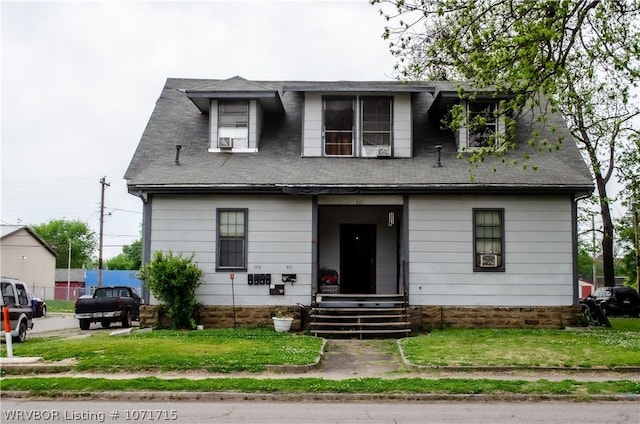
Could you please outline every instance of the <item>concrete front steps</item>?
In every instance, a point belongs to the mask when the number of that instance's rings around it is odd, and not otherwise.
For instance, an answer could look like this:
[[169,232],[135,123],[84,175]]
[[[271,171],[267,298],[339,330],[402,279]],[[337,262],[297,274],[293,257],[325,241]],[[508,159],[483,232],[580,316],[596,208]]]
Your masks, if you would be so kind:
[[312,307],[310,317],[310,332],[316,336],[333,337],[355,337],[359,338],[370,337],[403,337],[408,335],[411,331],[407,316],[407,303],[404,295],[400,294],[323,294],[317,293]]

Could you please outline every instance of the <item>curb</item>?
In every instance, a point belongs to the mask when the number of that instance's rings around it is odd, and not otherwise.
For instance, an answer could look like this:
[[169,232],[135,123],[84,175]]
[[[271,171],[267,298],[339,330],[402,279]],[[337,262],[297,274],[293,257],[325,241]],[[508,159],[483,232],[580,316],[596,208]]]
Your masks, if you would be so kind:
[[232,392],[166,392],[152,391],[130,392],[73,392],[65,391],[57,392],[49,396],[36,396],[26,391],[4,391],[0,394],[0,398],[27,398],[37,400],[66,400],[70,399],[83,400],[126,401],[150,401],[165,402],[169,401],[232,402],[257,401],[264,402],[306,402],[310,403],[319,402],[361,402],[365,403],[380,402],[475,402],[479,403],[501,401],[510,402],[539,402],[562,401],[579,403],[597,401],[617,401],[640,402],[640,395],[632,394],[616,395],[548,395],[508,394],[485,395],[481,394],[445,394],[377,393],[373,394],[365,393],[254,393]]

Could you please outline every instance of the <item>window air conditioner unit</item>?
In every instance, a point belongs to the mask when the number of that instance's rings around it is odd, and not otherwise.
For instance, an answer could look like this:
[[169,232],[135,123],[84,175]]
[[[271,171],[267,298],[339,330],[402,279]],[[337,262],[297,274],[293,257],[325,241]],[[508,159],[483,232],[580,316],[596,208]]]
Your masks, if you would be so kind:
[[480,257],[480,267],[489,268],[496,268],[498,265],[497,255],[495,254],[481,254]]
[[377,157],[391,157],[391,146],[389,145],[377,145]]
[[229,149],[233,147],[233,139],[230,137],[219,137],[218,140],[218,147],[221,149]]

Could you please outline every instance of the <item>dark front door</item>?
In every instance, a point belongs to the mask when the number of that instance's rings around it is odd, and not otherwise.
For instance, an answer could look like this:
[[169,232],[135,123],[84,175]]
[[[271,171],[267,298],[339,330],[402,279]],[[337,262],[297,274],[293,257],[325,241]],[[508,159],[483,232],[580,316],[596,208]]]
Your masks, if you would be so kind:
[[374,294],[376,285],[375,277],[376,275],[375,271],[376,267],[375,261],[376,255],[376,225],[372,224],[342,224],[340,227],[340,244],[341,270],[340,281],[342,293],[351,294],[355,293],[364,294]]

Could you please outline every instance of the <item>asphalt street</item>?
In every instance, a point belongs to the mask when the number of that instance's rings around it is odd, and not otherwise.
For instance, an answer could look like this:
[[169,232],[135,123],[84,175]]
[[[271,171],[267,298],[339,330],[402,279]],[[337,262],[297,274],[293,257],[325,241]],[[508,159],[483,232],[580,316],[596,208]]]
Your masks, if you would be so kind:
[[78,328],[78,321],[74,318],[72,313],[50,313],[43,317],[33,318],[34,328],[29,331],[27,337],[34,336],[44,336],[48,335],[53,336],[58,332],[66,330]]
[[[34,337],[45,337],[61,335],[86,334],[90,334],[95,331],[111,331],[121,328],[120,324],[114,324],[108,329],[103,329],[99,323],[92,323],[89,332],[80,330],[78,320],[74,318],[73,313],[50,313],[46,316],[33,319],[34,327],[32,330],[28,331],[27,338]],[[138,323],[134,321],[134,326]]]
[[412,402],[342,403],[236,402],[186,402],[182,401],[156,402],[150,401],[130,402],[74,400],[70,401],[49,401],[14,399],[2,399],[1,423],[81,422],[85,423],[172,422],[195,424],[204,423],[229,424],[233,423],[288,424],[311,424],[422,423],[535,424],[605,424],[622,423],[637,424],[640,419],[640,405],[636,402],[601,402],[581,403],[565,402],[523,403],[489,402],[485,403],[469,402]]

